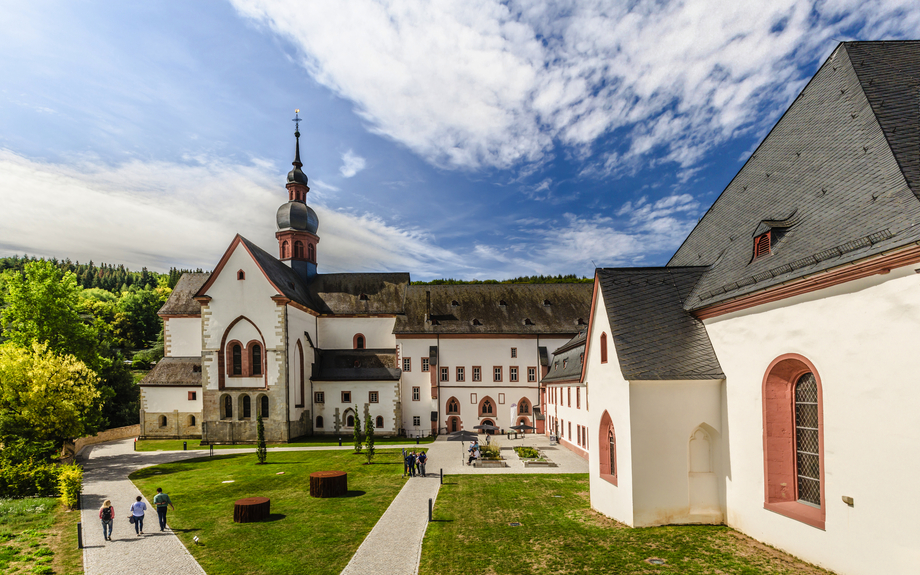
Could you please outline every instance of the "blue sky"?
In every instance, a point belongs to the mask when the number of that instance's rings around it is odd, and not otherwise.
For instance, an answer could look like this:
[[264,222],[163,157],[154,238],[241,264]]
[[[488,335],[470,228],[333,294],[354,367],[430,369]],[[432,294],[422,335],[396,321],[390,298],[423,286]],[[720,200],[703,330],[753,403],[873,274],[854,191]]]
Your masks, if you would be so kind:
[[307,199],[320,217],[319,271],[409,271],[415,279],[450,277],[483,279],[542,273],[592,275],[596,266],[663,265],[815,70],[841,40],[911,38],[920,27],[920,7],[908,0],[612,2],[500,2],[481,0],[305,3],[291,0],[235,0],[231,2],[19,2],[0,13],[0,255],[25,253],[167,270],[170,266],[212,268],[236,232],[276,253],[274,211],[286,198],[284,179],[293,158],[293,109],[301,109],[302,157],[312,190]]

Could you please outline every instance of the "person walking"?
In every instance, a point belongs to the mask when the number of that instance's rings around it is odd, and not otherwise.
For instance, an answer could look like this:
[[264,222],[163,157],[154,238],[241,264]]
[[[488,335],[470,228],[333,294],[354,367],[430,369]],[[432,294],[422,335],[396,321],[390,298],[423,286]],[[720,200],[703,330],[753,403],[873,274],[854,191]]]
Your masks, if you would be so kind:
[[168,507],[175,511],[175,508],[167,494],[163,493],[162,488],[157,487],[157,495],[154,496],[153,502],[157,512],[159,521],[160,531],[165,531],[167,524],[167,513]]
[[103,503],[99,513],[102,524],[104,540],[111,541],[111,536],[113,528],[115,512],[110,500],[106,499]]
[[408,474],[410,478],[415,476],[415,453],[411,451],[407,453],[405,461],[408,469]]
[[143,535],[143,524],[145,513],[147,506],[142,500],[142,496],[137,496],[136,501],[131,507],[131,516],[134,520],[134,524],[137,536]]
[[426,452],[423,451],[419,453],[418,458],[419,471],[422,477],[427,477],[426,472],[427,456]]

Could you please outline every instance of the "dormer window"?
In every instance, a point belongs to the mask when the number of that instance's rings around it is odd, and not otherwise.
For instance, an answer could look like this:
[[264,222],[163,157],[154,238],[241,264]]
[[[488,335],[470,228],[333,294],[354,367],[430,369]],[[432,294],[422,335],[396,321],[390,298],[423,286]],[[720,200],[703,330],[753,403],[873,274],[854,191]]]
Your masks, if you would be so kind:
[[534,325],[533,321],[528,318],[525,318],[523,321],[523,325],[531,326]]
[[551,305],[551,304],[550,300],[546,299],[543,302],[543,306],[547,306],[547,307]]
[[576,325],[583,326],[587,324],[583,318],[578,318],[576,321]]
[[367,301],[369,299],[366,293],[361,293],[359,296],[359,300],[363,301]]
[[505,307],[507,305],[505,300],[500,300],[499,304],[501,307]]
[[771,233],[769,231],[754,238],[754,251],[753,260],[756,260],[771,254]]
[[471,322],[472,325],[477,326],[481,326],[482,324],[482,323],[479,319],[475,319],[475,317]]
[[451,305],[452,307],[456,307],[460,305],[458,301],[456,300],[452,300]]

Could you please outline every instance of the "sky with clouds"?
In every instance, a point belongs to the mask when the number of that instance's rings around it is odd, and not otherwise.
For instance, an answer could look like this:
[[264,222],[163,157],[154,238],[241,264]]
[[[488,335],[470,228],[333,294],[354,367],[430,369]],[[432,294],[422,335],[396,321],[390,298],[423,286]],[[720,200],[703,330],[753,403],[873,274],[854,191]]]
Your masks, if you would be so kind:
[[519,275],[572,273],[591,276],[595,266],[663,265],[814,72],[840,41],[913,38],[920,29],[920,7],[915,0],[863,0],[509,1],[479,0],[302,2],[297,0],[232,0],[228,2],[32,2],[8,3],[0,18],[0,255],[23,254],[125,264],[135,269],[212,268],[237,232],[276,254],[274,213],[288,197],[283,185],[293,157],[293,110],[300,108],[301,156],[312,188],[307,200],[320,217],[319,271],[409,271],[413,278],[505,278]]

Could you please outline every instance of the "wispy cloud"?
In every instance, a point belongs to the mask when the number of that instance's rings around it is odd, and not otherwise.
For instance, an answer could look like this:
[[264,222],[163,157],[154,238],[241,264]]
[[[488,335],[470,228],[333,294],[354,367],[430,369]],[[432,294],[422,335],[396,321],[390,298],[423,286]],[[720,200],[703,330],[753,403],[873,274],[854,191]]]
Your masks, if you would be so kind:
[[346,178],[351,178],[366,167],[366,162],[364,158],[355,154],[350,148],[349,150],[342,155],[342,161],[343,163],[339,170],[342,176]]
[[920,11],[913,0],[776,0],[772,2],[739,2],[735,0],[696,0],[689,2],[586,0],[503,1],[495,0],[446,0],[433,4],[388,0],[305,4],[294,0],[232,0],[239,13],[265,24],[300,48],[305,68],[318,81],[351,101],[373,131],[398,141],[436,165],[457,168],[508,167],[544,160],[559,142],[586,160],[597,139],[620,130],[624,149],[582,173],[619,176],[635,159],[653,155],[688,169],[712,147],[742,132],[759,129],[785,107],[814,70],[806,66],[829,53],[836,41],[852,34],[874,39],[914,35],[920,24]]

